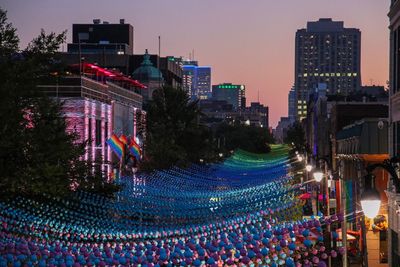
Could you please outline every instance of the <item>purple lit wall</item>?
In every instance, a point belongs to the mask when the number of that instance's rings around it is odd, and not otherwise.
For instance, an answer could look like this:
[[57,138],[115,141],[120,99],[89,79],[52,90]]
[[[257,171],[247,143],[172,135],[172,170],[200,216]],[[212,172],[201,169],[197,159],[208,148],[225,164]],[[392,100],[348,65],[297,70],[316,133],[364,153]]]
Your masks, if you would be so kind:
[[[107,162],[111,160],[111,153],[105,143],[107,139],[111,136],[112,130],[112,108],[111,104],[103,103],[99,101],[85,98],[86,99],[75,99],[68,98],[62,99],[64,103],[63,109],[65,118],[67,123],[67,131],[77,133],[78,137],[77,142],[83,142],[87,140],[90,140],[86,149],[85,160],[95,160],[102,159]],[[104,171],[108,171],[107,166],[103,164],[102,169]]]

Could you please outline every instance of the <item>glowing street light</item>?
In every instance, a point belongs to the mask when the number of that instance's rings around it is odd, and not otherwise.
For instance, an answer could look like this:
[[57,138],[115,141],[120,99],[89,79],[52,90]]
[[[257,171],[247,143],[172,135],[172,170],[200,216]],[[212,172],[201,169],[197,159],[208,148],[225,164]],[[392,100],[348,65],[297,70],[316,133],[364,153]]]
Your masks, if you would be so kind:
[[381,202],[381,201],[382,200],[374,198],[376,199],[367,199],[361,200],[361,203],[364,214],[369,218],[373,218],[377,216],[380,208]]
[[315,181],[320,182],[321,182],[323,178],[323,174],[320,170],[316,170],[313,174],[313,176],[315,180]]
[[[366,176],[366,182],[365,180],[366,187],[365,191],[362,193],[361,198],[361,205],[365,216],[369,218],[373,218],[377,216],[379,212],[381,201],[380,196],[377,190],[373,187],[374,183],[373,180],[374,182],[373,176],[370,174]],[[367,189],[369,183],[370,187],[368,188]]]
[[297,155],[297,157],[298,161],[302,162],[303,160],[303,156],[299,155]]
[[305,168],[307,172],[310,172],[313,168],[314,167],[310,164],[307,164]]

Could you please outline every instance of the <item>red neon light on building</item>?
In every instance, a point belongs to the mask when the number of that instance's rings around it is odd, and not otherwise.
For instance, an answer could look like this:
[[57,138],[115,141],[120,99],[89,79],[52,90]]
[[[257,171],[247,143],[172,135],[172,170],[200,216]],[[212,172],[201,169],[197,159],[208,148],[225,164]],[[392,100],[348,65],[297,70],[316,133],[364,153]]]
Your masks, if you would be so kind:
[[[133,86],[142,89],[148,88],[147,87],[138,81],[130,78],[119,72],[115,70],[109,70],[90,63],[83,63],[81,66],[82,69],[84,74],[93,75],[97,76],[98,77],[105,77],[112,81],[126,82],[127,83]],[[79,64],[73,64],[75,65],[71,65],[71,67],[76,68],[80,68]]]

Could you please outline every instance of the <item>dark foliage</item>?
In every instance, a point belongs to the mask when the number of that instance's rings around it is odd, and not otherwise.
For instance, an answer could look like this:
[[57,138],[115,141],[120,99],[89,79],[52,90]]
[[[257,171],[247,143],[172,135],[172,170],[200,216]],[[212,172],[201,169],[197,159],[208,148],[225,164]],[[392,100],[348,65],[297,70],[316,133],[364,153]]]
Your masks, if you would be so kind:
[[213,149],[212,138],[211,131],[198,123],[200,112],[196,101],[191,101],[186,92],[180,89],[165,87],[162,89],[156,90],[153,95],[153,100],[148,104],[147,123],[147,138],[145,147],[146,155],[146,161],[141,165],[142,170],[161,169],[168,168],[174,165],[185,166],[193,162],[199,162],[200,159],[207,161],[211,160],[217,154]]
[[60,44],[65,40],[65,32],[58,34],[53,33],[47,34],[42,30],[39,36],[32,41],[24,51],[18,51],[18,38],[15,30],[11,24],[7,23],[6,12],[0,9],[0,76],[2,80],[0,84],[0,144],[0,189],[4,196],[17,195],[38,195],[43,194],[60,197],[68,194],[73,190],[85,190],[105,192],[109,193],[118,190],[118,187],[104,183],[101,172],[91,170],[100,170],[98,162],[87,162],[82,160],[86,144],[76,144],[76,134],[66,133],[66,124],[61,112],[62,104],[45,96],[36,87],[41,81],[55,79],[55,75],[62,71],[62,66],[55,56]]
[[268,129],[254,126],[250,126],[241,124],[231,125],[225,124],[221,124],[217,129],[216,135],[217,139],[217,147],[219,143],[219,147],[225,152],[238,149],[242,149],[254,153],[267,153],[271,150],[269,144],[274,143],[274,140]]
[[305,134],[305,132],[300,122],[294,122],[288,130],[284,142],[288,144],[293,144],[296,150],[300,151],[304,151],[306,147]]

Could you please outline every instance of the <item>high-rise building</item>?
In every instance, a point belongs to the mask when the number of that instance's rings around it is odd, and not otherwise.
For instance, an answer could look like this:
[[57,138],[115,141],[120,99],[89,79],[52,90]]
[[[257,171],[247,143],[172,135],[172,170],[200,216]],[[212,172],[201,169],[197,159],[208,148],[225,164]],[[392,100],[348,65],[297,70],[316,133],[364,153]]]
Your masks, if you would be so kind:
[[218,100],[220,101],[224,100],[228,103],[232,105],[234,109],[238,109],[245,108],[246,105],[245,100],[245,85],[241,85],[229,83],[222,83],[224,84],[213,85],[212,88],[212,97],[214,100]]
[[265,106],[259,102],[251,102],[250,105],[251,106],[247,108],[251,113],[256,114],[258,118],[257,118],[253,124],[253,118],[250,118],[251,125],[258,125],[261,127],[263,127],[269,129],[269,107],[267,106]]
[[277,142],[280,143],[284,143],[284,141],[287,135],[287,132],[290,126],[292,125],[293,121],[288,117],[281,117],[276,128],[274,132],[274,136]]
[[191,96],[200,99],[207,99],[211,97],[211,67],[205,66],[198,66],[197,69],[197,73],[196,71],[197,76],[195,77],[196,85],[195,95]]
[[183,71],[182,88],[189,94],[192,99],[207,99],[211,97],[211,67],[207,66],[198,66],[197,61],[193,61],[187,62],[183,61]]
[[250,125],[264,128],[269,130],[269,108],[258,102],[252,102],[249,107],[245,107],[244,109],[234,110],[233,105],[228,103],[224,100],[206,99],[208,100],[200,100],[199,104],[203,115],[201,119],[203,123],[210,126],[216,123],[225,122],[230,124],[234,124],[238,123],[246,125]]
[[198,66],[198,61],[192,60],[182,60],[182,64],[185,65],[191,65]]
[[110,54],[117,54],[122,55],[124,54],[133,55],[133,26],[129,24],[126,24],[124,19],[120,19],[120,23],[111,24],[105,20],[101,25],[100,19],[94,19],[92,24],[73,24],[73,37],[72,35],[73,43],[68,44],[68,53],[80,53],[95,54],[99,53]]
[[192,64],[186,65],[184,64],[182,67],[183,71],[182,80],[182,87],[185,92],[190,96],[192,96],[192,91],[194,91],[195,75],[197,64],[196,65]]
[[92,63],[108,68],[114,68],[119,70],[129,76],[132,71],[131,66],[131,58],[133,54],[133,48],[134,44],[133,39],[133,26],[121,19],[119,24],[115,23],[111,24],[105,21],[102,24],[99,19],[95,19],[92,24],[73,24],[72,29],[72,42],[67,45],[68,49],[66,53],[61,53],[61,59],[67,64]]
[[398,52],[400,49],[400,26],[398,22],[398,16],[400,16],[400,1],[391,0],[391,8],[389,13],[390,23],[390,75],[390,100],[389,102],[391,106],[390,109],[391,112],[390,121],[392,125],[391,151],[391,156],[395,156],[400,155],[400,56]]
[[[389,135],[389,149],[390,157],[398,157],[400,154],[400,57],[399,53],[400,47],[400,25],[399,21],[400,13],[400,0],[392,0],[389,14],[390,24],[389,26],[390,32],[390,91],[389,108],[390,112],[389,117],[390,128]],[[397,266],[400,261],[400,216],[399,212],[400,208],[399,202],[400,198],[400,194],[394,190],[391,185],[387,191],[388,199],[388,217],[389,225],[388,233],[389,247],[389,266]]]
[[330,18],[323,18],[313,22],[307,22],[307,28],[303,29],[299,29],[296,33],[295,56],[295,72],[296,108],[296,118],[301,119],[306,118],[308,94],[320,83],[327,83],[327,94],[347,94],[352,91],[360,89],[361,82],[360,67],[361,45],[361,33],[359,29],[351,28],[344,28],[344,21],[334,21]]
[[288,97],[288,117],[291,122],[295,121],[296,117],[296,92],[294,87],[293,86],[289,92]]
[[[93,63],[108,69],[117,69],[128,76],[134,71],[141,66],[145,56],[144,54],[137,55],[133,55],[134,38],[132,25],[126,23],[122,18],[119,23],[111,24],[107,22],[101,23],[100,19],[95,19],[92,24],[73,24],[72,31],[72,43],[68,43],[68,52],[61,54],[63,60],[66,64]],[[182,67],[181,58],[171,56],[163,57],[159,57],[159,55],[154,54],[150,56],[150,60],[154,67],[158,68],[162,73],[165,85],[171,86],[177,88],[182,86]]]

